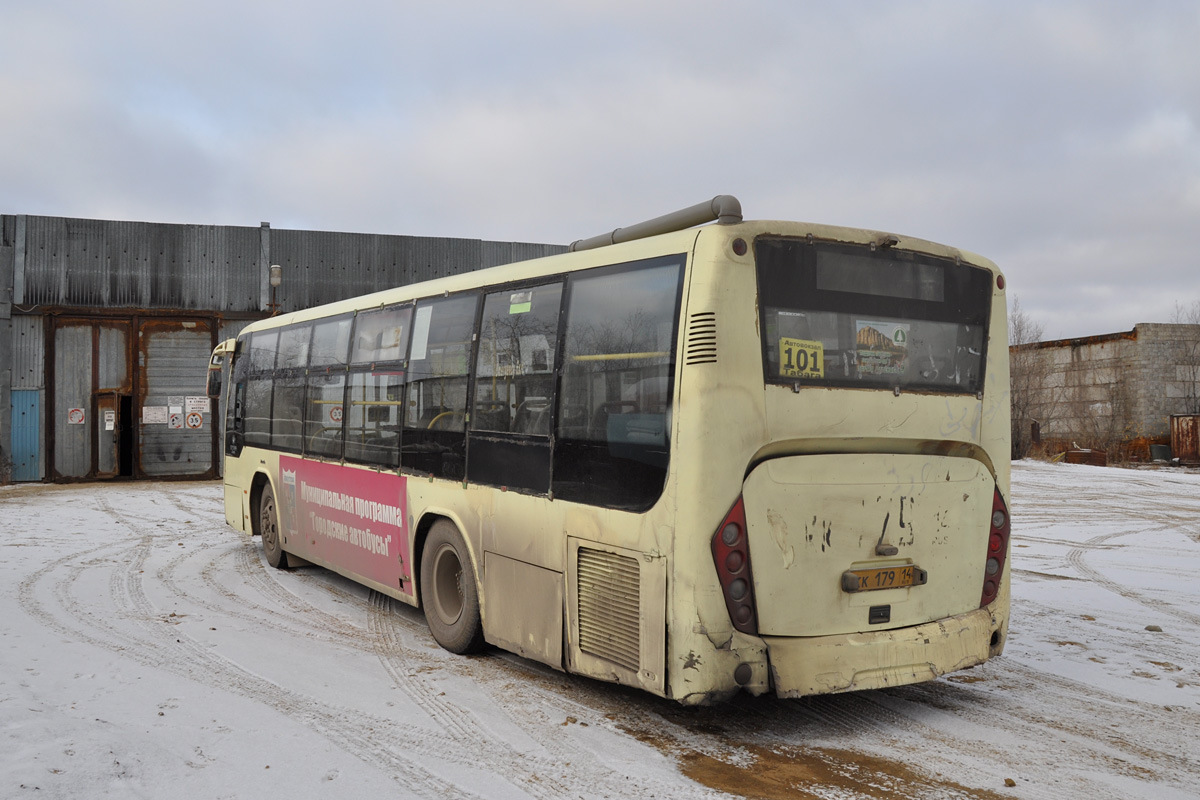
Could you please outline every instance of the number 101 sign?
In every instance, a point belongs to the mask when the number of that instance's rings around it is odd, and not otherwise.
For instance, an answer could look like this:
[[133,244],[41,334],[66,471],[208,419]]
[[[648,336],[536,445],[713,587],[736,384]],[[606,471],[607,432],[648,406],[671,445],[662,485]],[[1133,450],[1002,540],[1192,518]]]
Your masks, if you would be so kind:
[[780,365],[780,375],[786,377],[809,378],[824,378],[824,368],[823,345],[820,341],[802,340],[784,337],[779,339]]

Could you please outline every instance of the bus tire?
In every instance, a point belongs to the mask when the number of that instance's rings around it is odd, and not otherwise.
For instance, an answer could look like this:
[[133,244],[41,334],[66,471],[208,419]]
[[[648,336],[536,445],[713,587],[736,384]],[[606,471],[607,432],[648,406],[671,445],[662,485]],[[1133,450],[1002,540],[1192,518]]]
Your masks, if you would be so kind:
[[259,502],[259,526],[264,554],[268,563],[273,567],[280,569],[288,569],[287,556],[282,549],[278,521],[278,515],[272,487],[268,484],[263,487]]
[[448,520],[443,519],[434,523],[423,547],[420,576],[424,613],[433,638],[445,649],[456,654],[467,654],[480,651],[484,643],[478,593],[469,554],[464,541],[456,526]]

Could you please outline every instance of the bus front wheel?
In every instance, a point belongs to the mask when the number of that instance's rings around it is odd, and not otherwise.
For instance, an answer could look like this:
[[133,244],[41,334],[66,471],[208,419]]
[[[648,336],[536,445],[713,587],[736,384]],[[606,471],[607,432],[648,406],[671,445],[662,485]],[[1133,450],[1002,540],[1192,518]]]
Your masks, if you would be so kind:
[[272,488],[269,484],[263,487],[259,503],[259,526],[264,554],[268,563],[273,567],[283,569],[288,567],[286,553],[282,550],[278,523],[278,514]]
[[420,577],[425,617],[433,637],[443,648],[458,654],[478,652],[484,645],[478,593],[466,546],[456,526],[448,520],[439,520],[432,527],[423,549]]

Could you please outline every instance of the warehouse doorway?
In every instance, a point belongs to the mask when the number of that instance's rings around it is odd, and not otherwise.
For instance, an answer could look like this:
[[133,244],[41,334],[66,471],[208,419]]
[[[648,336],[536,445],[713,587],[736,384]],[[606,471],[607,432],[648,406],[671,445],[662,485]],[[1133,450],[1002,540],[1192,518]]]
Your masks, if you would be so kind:
[[47,421],[48,478],[57,481],[145,478],[203,478],[216,476],[216,443],[212,412],[204,390],[207,362],[214,343],[216,320],[202,318],[154,317],[94,318],[66,316],[52,318],[48,332],[46,370],[49,413]]

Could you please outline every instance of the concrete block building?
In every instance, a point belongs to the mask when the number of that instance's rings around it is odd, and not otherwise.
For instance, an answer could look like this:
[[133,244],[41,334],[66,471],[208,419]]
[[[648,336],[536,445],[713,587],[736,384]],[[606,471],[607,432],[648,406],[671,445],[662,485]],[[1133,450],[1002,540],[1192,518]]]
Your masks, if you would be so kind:
[[1200,413],[1200,325],[1140,323],[1129,331],[1082,338],[1041,342],[1011,347],[1014,445],[1030,443],[1031,438],[1084,447],[1125,450],[1128,455],[1147,457],[1149,444],[1169,443],[1172,415]]

